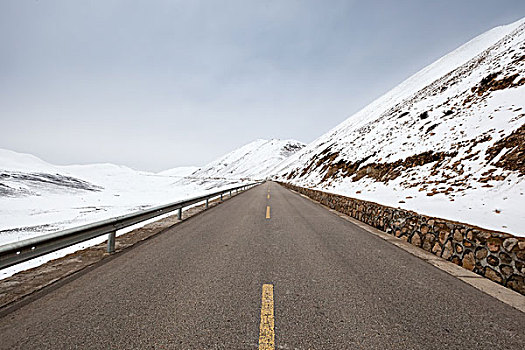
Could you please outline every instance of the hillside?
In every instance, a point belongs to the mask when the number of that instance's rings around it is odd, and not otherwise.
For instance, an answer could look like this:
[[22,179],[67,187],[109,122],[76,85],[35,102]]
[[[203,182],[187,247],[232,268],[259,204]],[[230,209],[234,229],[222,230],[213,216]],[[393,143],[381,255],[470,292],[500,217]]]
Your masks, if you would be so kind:
[[101,187],[75,177],[60,168],[47,163],[36,157],[28,154],[23,154],[7,150],[0,149],[0,197],[39,196],[46,194],[57,193],[71,193],[100,191]]
[[525,161],[525,19],[515,23],[488,31],[422,70],[279,165],[275,171],[276,179],[300,185],[403,208],[524,236],[525,218],[523,214]]
[[185,167],[179,167],[162,171],[157,174],[160,175],[167,176],[180,177],[184,177],[189,176],[201,168],[194,166],[187,166]]
[[268,176],[275,166],[295,153],[303,148],[305,145],[299,141],[291,140],[276,140],[278,139],[267,140],[259,139],[243,146],[206,165],[191,175],[194,177],[205,178],[218,178],[235,179],[244,178],[263,179]]
[[158,174],[142,171],[137,171],[128,167],[111,164],[100,164],[57,166],[48,163],[32,155],[19,153],[0,148],[0,244],[18,240],[124,214],[151,206],[158,205],[201,194],[205,192],[232,185],[238,181],[217,180],[185,181],[181,176],[196,170],[191,168],[175,168]]
[[18,240],[123,214],[155,205],[159,205],[237,184],[245,178],[265,178],[270,170],[283,160],[303,147],[302,143],[290,140],[257,140],[234,151],[201,168],[193,167],[185,167],[175,168],[156,173],[135,170],[127,167],[111,164],[97,164],[58,166],[50,164],[32,155],[0,149],[0,244]]

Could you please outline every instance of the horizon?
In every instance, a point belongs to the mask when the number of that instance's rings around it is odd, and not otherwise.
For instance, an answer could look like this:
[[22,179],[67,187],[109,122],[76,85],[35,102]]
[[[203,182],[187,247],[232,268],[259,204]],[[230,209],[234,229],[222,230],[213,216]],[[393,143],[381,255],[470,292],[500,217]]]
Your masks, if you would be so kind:
[[29,156],[34,157],[41,161],[47,163],[52,166],[62,167],[88,165],[113,165],[121,167],[126,167],[139,172],[149,172],[155,174],[171,170],[183,168],[196,168],[201,169],[211,163],[216,161],[221,158],[243,147],[249,145],[258,141],[263,141],[267,142],[274,141],[284,141],[301,142],[304,146],[308,145],[298,140],[288,139],[284,139],[272,138],[270,139],[256,139],[232,149],[208,163],[199,165],[186,165],[163,169],[157,171],[153,171],[141,169],[138,169],[128,165],[108,162],[82,163],[59,164],[55,164],[43,158],[39,157],[34,154],[26,152],[18,152],[18,151],[0,147],[0,151],[4,151],[16,153],[25,156]]

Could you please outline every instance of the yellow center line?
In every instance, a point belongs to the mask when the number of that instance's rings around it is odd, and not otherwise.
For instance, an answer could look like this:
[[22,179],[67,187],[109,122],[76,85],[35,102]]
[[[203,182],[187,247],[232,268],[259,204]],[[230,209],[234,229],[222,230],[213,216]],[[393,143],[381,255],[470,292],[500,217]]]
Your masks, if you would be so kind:
[[270,199],[270,194],[268,194],[267,197],[267,199]]
[[270,206],[267,206],[266,215],[266,219],[270,219]]
[[262,289],[261,317],[260,325],[259,350],[274,350],[275,348],[274,318],[274,311],[273,288],[273,284],[263,284]]

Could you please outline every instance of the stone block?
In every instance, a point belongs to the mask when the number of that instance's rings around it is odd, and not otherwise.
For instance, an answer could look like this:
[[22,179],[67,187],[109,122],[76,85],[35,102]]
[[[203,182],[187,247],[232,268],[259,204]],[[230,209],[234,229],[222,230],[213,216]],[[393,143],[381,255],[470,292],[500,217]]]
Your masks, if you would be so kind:
[[492,255],[489,255],[486,259],[488,264],[492,266],[498,266],[499,264],[499,260],[496,256]]
[[488,253],[488,250],[486,248],[482,247],[476,249],[475,254],[476,259],[481,260],[487,257]]
[[489,267],[485,267],[484,272],[484,276],[496,282],[501,284],[503,282],[503,278],[502,277],[498,272],[493,269]]
[[503,246],[506,251],[510,252],[517,246],[518,242],[519,241],[515,238],[508,238],[503,241]]
[[418,233],[414,233],[411,238],[411,241],[410,241],[412,245],[419,247],[421,246],[421,239]]
[[500,238],[494,237],[492,237],[488,239],[486,244],[490,252],[497,252],[499,251],[502,244],[502,240]]
[[473,252],[471,251],[466,251],[463,257],[462,262],[462,266],[467,269],[471,271],[473,271],[475,267],[475,257]]

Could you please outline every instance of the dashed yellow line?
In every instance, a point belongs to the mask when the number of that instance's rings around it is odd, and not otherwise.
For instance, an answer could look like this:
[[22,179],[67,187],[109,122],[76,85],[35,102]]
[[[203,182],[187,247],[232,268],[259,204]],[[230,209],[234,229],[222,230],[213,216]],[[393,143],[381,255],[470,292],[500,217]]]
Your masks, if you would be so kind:
[[259,350],[274,350],[275,348],[274,318],[274,311],[273,288],[273,284],[263,284],[262,289],[261,316],[260,327],[259,346]]
[[267,199],[270,199],[270,194],[268,194],[267,197]]
[[266,213],[266,219],[270,219],[270,206],[267,206]]

